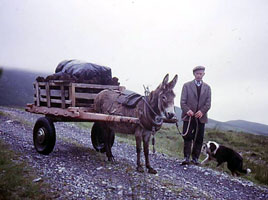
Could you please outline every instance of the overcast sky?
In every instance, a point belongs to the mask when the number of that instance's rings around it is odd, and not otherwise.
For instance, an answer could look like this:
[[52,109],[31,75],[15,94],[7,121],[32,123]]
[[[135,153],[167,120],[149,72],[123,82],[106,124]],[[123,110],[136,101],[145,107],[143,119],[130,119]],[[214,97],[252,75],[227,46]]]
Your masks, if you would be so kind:
[[143,84],[150,86],[151,90],[155,89],[167,72],[172,79],[178,73],[179,79],[175,89],[176,97],[175,104],[179,106],[182,84],[193,79],[192,69],[197,65],[202,65],[206,67],[206,73],[204,80],[212,87],[212,106],[208,116],[214,120],[225,121],[239,119],[268,124],[268,65],[268,0],[213,0],[209,1],[171,0],[69,0],[0,0],[0,64],[6,68],[16,68],[52,73],[59,62],[66,59],[78,59],[110,67],[112,68],[113,75],[118,77],[122,85],[139,93],[143,93]]

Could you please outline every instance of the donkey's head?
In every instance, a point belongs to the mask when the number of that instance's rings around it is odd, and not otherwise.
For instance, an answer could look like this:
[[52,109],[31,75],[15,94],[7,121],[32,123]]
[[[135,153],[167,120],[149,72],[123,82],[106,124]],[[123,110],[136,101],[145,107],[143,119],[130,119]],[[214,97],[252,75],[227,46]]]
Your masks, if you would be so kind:
[[168,119],[170,119],[174,117],[175,115],[174,103],[175,93],[173,92],[173,88],[174,88],[177,82],[178,77],[176,74],[172,81],[168,82],[169,77],[168,73],[164,78],[162,82],[157,88],[157,89],[150,94],[150,98],[152,101],[150,102],[154,102],[155,107],[156,107],[157,104],[157,108],[156,108],[154,108],[158,110],[160,115],[164,116]]

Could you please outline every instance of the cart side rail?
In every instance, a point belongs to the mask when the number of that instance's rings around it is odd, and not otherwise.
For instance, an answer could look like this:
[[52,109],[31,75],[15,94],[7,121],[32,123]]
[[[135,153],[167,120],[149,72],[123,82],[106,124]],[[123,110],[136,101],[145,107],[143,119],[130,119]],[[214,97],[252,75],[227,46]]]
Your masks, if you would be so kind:
[[105,85],[92,84],[76,83],[72,83],[60,80],[54,80],[47,82],[34,82],[34,106],[42,106],[50,108],[51,107],[61,108],[76,107],[87,107],[93,109],[94,101],[98,93],[105,89],[117,90],[121,91],[125,89],[123,86]]
[[107,122],[118,122],[122,123],[139,124],[139,119],[134,117],[121,116],[115,115],[110,115],[98,113],[90,112],[90,109],[85,107],[70,107],[66,109],[58,108],[51,108],[39,106],[40,107],[33,105],[35,104],[27,104],[26,109],[26,111],[33,113],[39,114],[43,114],[47,116],[49,116],[56,121],[81,121],[94,122],[98,121]]

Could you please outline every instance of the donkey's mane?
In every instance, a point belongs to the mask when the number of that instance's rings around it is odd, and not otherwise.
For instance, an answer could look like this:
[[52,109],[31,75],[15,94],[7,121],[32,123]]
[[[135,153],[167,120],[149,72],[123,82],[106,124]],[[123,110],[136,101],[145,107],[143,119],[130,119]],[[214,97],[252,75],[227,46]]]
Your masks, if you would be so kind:
[[156,89],[151,92],[150,91],[149,97],[150,98],[148,98],[151,105],[155,105],[153,107],[153,109],[156,113],[160,115],[160,111],[161,112],[158,107],[158,102],[159,94],[158,94],[160,89],[161,89],[162,84],[160,84]]

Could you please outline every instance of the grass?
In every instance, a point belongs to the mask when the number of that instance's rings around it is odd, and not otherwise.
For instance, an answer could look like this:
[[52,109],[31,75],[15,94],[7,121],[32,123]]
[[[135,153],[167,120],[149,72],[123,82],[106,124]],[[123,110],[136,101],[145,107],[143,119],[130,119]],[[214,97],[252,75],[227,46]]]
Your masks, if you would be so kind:
[[[238,152],[241,153],[244,159],[244,168],[249,168],[253,171],[247,176],[243,177],[254,182],[260,184],[268,185],[268,150],[267,146],[268,141],[268,137],[250,134],[245,133],[241,133],[215,130],[207,130],[205,134],[204,141],[210,141],[210,140],[218,142],[218,143],[232,148]],[[156,137],[156,147],[157,151],[164,153],[170,156],[176,157],[182,159],[183,157],[183,140],[181,136],[177,134],[176,128],[172,126],[173,127],[163,127],[159,132]],[[226,163],[217,168],[216,167],[216,162],[211,162],[205,166],[217,170],[226,172],[230,174],[230,172],[227,168]],[[201,155],[200,159],[203,160],[205,157],[205,155]]]
[[[264,136],[249,134],[238,132],[240,133],[232,132],[223,132],[215,130],[209,130],[206,135],[207,139],[216,141],[221,144],[232,148],[241,154],[244,159],[244,168],[249,168],[253,171],[247,176],[245,178],[257,183],[268,185],[268,150],[267,145],[268,141],[268,137]],[[227,172],[226,166],[219,168]]]
[[52,193],[48,192],[49,187],[41,181],[37,182],[33,182],[34,179],[37,178],[32,169],[29,168],[25,163],[18,160],[19,155],[14,153],[13,151],[9,150],[9,147],[0,140],[0,199],[40,199],[52,199]]
[[7,118],[14,120],[12,121],[17,121],[25,125],[31,126],[34,124],[20,117],[13,115],[9,113],[3,112],[0,111],[0,116],[9,117]]
[[[256,183],[261,184],[268,185],[268,150],[267,146],[268,142],[268,137],[264,136],[250,134],[239,132],[225,131],[221,131],[213,129],[208,129],[205,134],[204,141],[208,141],[210,140],[218,142],[218,143],[232,148],[238,152],[241,153],[244,159],[244,168],[250,168],[253,172],[248,175],[243,177]],[[179,135],[175,126],[164,126],[155,134],[155,148],[157,152],[163,153],[169,156],[174,157],[181,159],[183,158],[183,138]],[[136,144],[134,135],[116,133],[116,141],[121,142],[127,143],[132,145]],[[216,168],[216,162],[209,162],[206,166],[210,168],[230,174],[230,173],[226,166],[226,163]],[[91,128],[93,123],[78,123],[78,126],[82,128]],[[200,160],[204,159],[206,155],[201,155]],[[152,150],[152,145],[150,145],[150,149]]]
[[70,123],[74,124],[83,129],[91,129],[93,125],[93,123],[87,122],[72,122]]

